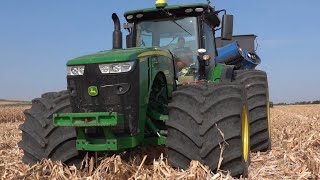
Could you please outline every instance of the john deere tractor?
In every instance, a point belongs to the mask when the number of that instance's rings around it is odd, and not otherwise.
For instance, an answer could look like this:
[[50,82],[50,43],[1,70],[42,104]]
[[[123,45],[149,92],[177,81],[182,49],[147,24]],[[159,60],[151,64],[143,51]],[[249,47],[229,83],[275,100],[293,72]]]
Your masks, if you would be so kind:
[[[216,10],[207,3],[190,4],[169,6],[164,0],[158,0],[153,8],[130,11],[123,14],[126,20],[124,27],[128,33],[126,37],[126,50],[122,46],[122,35],[119,18],[116,14],[111,14],[114,22],[113,49],[73,59],[67,62],[67,91],[45,93],[32,101],[32,107],[25,111],[26,121],[19,127],[22,131],[22,139],[18,145],[24,152],[23,161],[28,164],[34,164],[44,158],[61,161],[67,164],[79,165],[87,152],[102,152],[115,153],[123,150],[136,148],[143,145],[153,145],[166,146],[168,150],[168,161],[173,167],[185,169],[189,166],[191,160],[197,160],[208,166],[214,171],[218,169],[229,171],[233,176],[247,175],[248,171],[250,149],[256,151],[263,151],[271,148],[270,135],[269,109],[267,76],[265,72],[253,69],[260,63],[259,55],[241,49],[236,41],[219,49],[216,48],[215,32],[221,28],[221,39],[232,40],[233,16],[227,15],[225,10]],[[222,21],[219,15],[223,14]]]

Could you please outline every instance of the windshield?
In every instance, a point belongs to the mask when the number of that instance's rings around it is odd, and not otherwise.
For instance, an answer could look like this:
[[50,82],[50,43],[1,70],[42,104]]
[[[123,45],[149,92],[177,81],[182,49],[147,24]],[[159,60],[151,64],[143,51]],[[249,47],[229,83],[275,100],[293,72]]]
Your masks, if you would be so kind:
[[168,49],[176,55],[176,56],[180,56],[179,52],[183,50],[189,50],[191,55],[188,61],[194,61],[198,46],[197,21],[196,17],[187,17],[183,18],[174,20],[170,19],[145,21],[139,22],[136,26],[136,46],[139,47],[162,47],[160,48]]

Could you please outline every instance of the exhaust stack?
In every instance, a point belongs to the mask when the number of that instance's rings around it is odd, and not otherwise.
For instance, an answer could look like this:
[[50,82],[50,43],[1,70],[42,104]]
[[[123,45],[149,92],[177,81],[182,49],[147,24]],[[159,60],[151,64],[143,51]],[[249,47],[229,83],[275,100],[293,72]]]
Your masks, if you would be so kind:
[[113,49],[122,49],[122,34],[121,29],[120,22],[119,18],[115,12],[114,14],[113,12],[112,17],[114,24],[113,41]]

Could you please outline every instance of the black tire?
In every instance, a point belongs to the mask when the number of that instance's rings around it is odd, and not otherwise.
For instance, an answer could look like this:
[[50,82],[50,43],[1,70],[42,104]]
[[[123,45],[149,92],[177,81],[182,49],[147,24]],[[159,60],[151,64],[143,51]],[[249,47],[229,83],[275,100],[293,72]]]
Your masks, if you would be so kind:
[[271,149],[270,121],[269,96],[267,75],[264,71],[256,70],[239,70],[235,72],[235,81],[239,82],[245,86],[247,94],[247,99],[249,111],[250,133],[250,143],[251,151],[254,152],[260,151],[263,152]]
[[18,144],[20,148],[25,152],[22,159],[24,163],[32,165],[40,161],[45,158],[47,159],[58,160],[70,165],[75,164],[78,168],[83,157],[76,149],[76,130],[72,127],[55,127],[52,123],[52,115],[55,113],[64,113],[71,112],[71,108],[69,98],[67,91],[46,93],[41,96],[43,97],[32,100],[32,107],[24,112],[26,119],[24,123],[19,126],[19,128],[22,132],[22,140]]
[[[173,93],[172,103],[169,104],[169,120],[165,123],[168,127],[168,134],[166,142],[168,149],[168,161],[173,167],[185,169],[189,167],[191,160],[196,160],[208,166],[212,171],[217,170],[221,150],[219,145],[225,144],[225,149],[223,152],[223,160],[219,169],[230,171],[232,176],[242,176],[246,177],[248,175],[249,155],[249,130],[248,119],[242,113],[247,114],[244,87],[233,83],[221,83],[217,84],[209,83],[199,83],[183,86]],[[242,124],[247,126],[247,131],[243,131],[244,135],[242,133]],[[224,140],[219,130],[224,134]],[[244,146],[246,149],[246,153],[244,153]]]

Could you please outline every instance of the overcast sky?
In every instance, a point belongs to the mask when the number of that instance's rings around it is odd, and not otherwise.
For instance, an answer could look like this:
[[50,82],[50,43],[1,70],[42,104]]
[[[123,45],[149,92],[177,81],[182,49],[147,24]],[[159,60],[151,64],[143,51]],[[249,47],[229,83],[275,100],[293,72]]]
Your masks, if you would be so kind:
[[[22,1],[16,0],[0,0],[0,7],[0,98],[29,100],[49,91],[58,91],[66,88],[66,65],[67,60],[83,55],[111,48],[113,25],[111,18],[112,12],[117,12],[121,17],[124,11],[154,6],[154,0],[121,0],[115,1],[97,0],[93,1],[83,0],[72,1],[58,0],[53,1],[35,0]],[[227,9],[228,13],[233,14],[235,18],[234,30],[235,34],[256,34],[259,46],[258,52],[263,62],[257,67],[264,70],[268,73],[271,99],[276,102],[288,102],[320,99],[320,59],[318,54],[320,50],[320,19],[319,10],[320,0],[299,1],[285,0],[211,0],[212,4],[218,9]],[[168,4],[200,2],[207,1],[185,0],[169,0]]]

